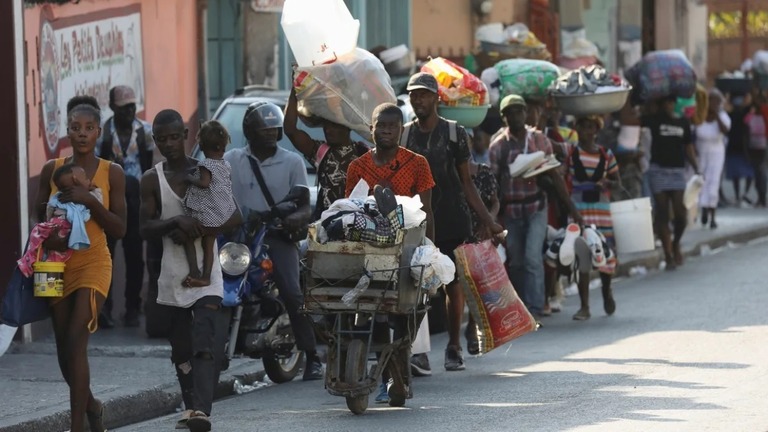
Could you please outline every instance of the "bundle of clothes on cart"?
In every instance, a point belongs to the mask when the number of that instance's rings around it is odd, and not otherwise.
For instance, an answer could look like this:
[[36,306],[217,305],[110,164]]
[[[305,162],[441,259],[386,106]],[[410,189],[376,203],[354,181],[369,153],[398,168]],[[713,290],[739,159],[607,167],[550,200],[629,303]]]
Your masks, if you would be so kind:
[[[324,212],[316,223],[317,241],[321,243],[340,241],[363,242],[380,247],[387,247],[395,245],[404,238],[401,231],[418,227],[426,223],[426,214],[422,209],[422,204],[418,195],[413,197],[393,195],[390,189],[377,187],[375,195],[368,197],[369,185],[362,179],[348,198],[337,200]],[[450,258],[439,251],[429,239],[425,238],[422,245],[414,250],[411,262],[412,269],[411,274],[415,282],[420,282],[420,288],[434,295],[441,286],[451,283],[454,279],[456,269]]]

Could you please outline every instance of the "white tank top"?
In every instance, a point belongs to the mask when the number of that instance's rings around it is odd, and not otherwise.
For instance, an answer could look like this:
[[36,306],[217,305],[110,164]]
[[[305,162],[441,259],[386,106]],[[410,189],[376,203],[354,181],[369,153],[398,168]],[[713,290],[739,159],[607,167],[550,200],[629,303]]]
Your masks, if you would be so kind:
[[[161,271],[158,281],[158,304],[186,308],[191,306],[199,299],[206,296],[214,296],[223,297],[223,284],[222,275],[218,258],[218,247],[214,245],[214,257],[211,275],[211,283],[208,287],[196,288],[186,288],[181,285],[189,272],[186,256],[183,246],[175,244],[170,237],[164,235],[162,239],[163,251],[161,265]],[[163,171],[163,161],[155,166],[157,172],[160,189],[161,209],[160,218],[163,220],[185,214],[183,204],[183,198],[178,196],[168,183]],[[198,266],[202,267],[203,255],[201,240],[197,239],[195,243]]]

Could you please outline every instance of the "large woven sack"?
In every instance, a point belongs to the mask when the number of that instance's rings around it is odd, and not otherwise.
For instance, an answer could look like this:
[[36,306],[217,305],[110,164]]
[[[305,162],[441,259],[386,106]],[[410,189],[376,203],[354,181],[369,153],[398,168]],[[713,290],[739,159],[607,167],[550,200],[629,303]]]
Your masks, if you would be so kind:
[[486,353],[512,340],[537,329],[537,323],[517,295],[509,279],[503,262],[491,240],[478,243],[461,245],[454,252],[460,281],[463,286],[468,307],[480,331],[480,353]]
[[696,73],[693,67],[681,50],[650,51],[644,58],[627,71],[626,78],[634,87],[635,99],[642,102],[672,96],[683,98],[689,98],[694,95],[697,83]]
[[501,84],[501,99],[507,95],[514,94],[528,98],[545,98],[548,93],[548,88],[553,81],[555,81],[560,74],[559,68],[555,65],[547,61],[526,59],[512,59],[499,62],[494,66],[498,72]]
[[395,103],[396,99],[389,76],[380,60],[364,49],[357,48],[352,52],[339,57],[334,63],[298,68],[294,84],[301,114],[308,117],[315,116],[349,127],[364,137],[370,137],[371,117],[375,108],[382,103]]

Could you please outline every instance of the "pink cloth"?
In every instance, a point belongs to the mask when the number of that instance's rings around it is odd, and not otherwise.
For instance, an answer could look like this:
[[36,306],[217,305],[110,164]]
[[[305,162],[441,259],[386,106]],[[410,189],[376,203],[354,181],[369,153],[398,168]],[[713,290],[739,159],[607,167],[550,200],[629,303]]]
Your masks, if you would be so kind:
[[[48,221],[36,224],[30,233],[29,244],[23,257],[17,261],[18,266],[23,275],[30,278],[34,273],[33,264],[37,261],[38,253],[38,249],[43,247],[43,243],[51,234],[54,230],[58,229],[58,236],[61,238],[66,238],[71,230],[71,224],[63,217],[54,217]],[[72,256],[73,250],[67,250],[66,252],[48,251],[44,251],[46,255],[45,260],[49,262],[65,262]]]

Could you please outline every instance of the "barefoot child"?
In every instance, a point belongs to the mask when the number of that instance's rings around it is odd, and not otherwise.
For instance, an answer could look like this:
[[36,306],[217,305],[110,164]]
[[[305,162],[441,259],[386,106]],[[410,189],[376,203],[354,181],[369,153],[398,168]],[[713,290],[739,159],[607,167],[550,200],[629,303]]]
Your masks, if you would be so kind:
[[[233,198],[230,171],[230,164],[223,159],[226,147],[230,140],[229,134],[220,122],[213,120],[203,124],[198,135],[200,147],[206,157],[186,180],[190,185],[185,196],[184,203],[187,215],[196,218],[204,227],[213,228],[218,228],[230,219],[237,208]],[[183,285],[187,287],[203,287],[209,285],[213,263],[213,250],[216,239],[215,235],[204,235],[202,240],[203,256],[203,267],[201,272],[198,263],[194,241],[189,241],[185,246],[185,251],[189,265],[189,274]]]

